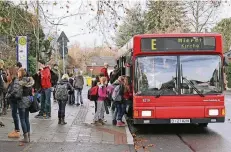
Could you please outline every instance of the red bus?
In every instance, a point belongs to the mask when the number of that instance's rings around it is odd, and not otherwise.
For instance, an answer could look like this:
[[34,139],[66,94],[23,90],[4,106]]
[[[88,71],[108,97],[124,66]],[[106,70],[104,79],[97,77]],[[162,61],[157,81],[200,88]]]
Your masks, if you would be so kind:
[[133,101],[131,105],[129,114],[132,118],[134,124],[198,124],[203,127],[205,127],[210,123],[222,123],[225,121],[224,88],[224,77],[223,72],[224,68],[224,60],[222,48],[222,38],[220,34],[202,33],[181,33],[177,34],[150,34],[136,35],[123,47],[118,52],[118,62],[119,67],[125,69],[121,71],[121,75],[126,75],[130,77],[133,85]]

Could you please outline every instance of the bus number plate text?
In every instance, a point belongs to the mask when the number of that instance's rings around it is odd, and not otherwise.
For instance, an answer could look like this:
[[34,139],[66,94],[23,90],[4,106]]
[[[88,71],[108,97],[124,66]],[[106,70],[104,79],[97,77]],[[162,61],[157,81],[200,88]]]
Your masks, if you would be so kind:
[[190,123],[190,119],[170,119],[170,123],[180,124],[183,123]]

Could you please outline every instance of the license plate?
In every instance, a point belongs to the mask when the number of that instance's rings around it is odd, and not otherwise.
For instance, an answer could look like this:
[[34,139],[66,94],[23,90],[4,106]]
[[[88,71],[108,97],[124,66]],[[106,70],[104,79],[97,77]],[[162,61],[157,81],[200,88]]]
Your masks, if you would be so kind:
[[190,123],[190,119],[170,119],[170,123],[180,124],[181,123]]

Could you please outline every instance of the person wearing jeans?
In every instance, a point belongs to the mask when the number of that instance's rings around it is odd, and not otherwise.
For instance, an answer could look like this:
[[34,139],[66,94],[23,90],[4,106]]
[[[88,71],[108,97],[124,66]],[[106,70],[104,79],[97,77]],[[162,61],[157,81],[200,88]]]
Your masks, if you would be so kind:
[[21,88],[22,92],[22,96],[20,100],[18,100],[18,107],[20,120],[24,138],[23,138],[22,142],[26,142],[24,143],[30,142],[30,130],[29,113],[29,108],[31,104],[32,88],[34,84],[34,81],[32,77],[28,77],[27,78],[25,69],[21,68],[18,71],[18,73],[19,85],[22,87],[18,89],[19,93]]
[[41,82],[40,80],[41,88],[41,108],[39,114],[35,117],[38,118],[42,118],[47,119],[51,117],[51,87],[52,87],[51,80],[52,78],[50,68],[51,67],[42,65],[41,68],[40,73],[40,77],[39,75]]
[[14,130],[8,134],[8,137],[11,138],[19,138],[20,136],[19,120],[18,115],[18,98],[17,100],[16,96],[20,96],[21,98],[21,94],[17,95],[16,94],[17,92],[21,87],[17,78],[17,70],[19,69],[11,69],[10,71],[9,69],[8,81],[7,81],[9,84],[6,93],[5,99],[9,102],[11,107],[12,117],[14,122],[14,126],[15,126]]
[[[111,107],[113,114],[113,118],[112,123],[113,125],[117,125],[118,113],[119,111],[117,109],[117,105],[120,103],[117,101],[113,101],[112,104],[112,109]],[[113,83],[114,88],[119,85],[123,85],[124,83],[124,78],[125,77],[121,76]]]
[[45,119],[51,117],[51,88],[46,88],[48,89],[42,89],[41,96],[41,109],[43,109],[43,111],[42,111],[44,115],[43,116]]
[[[29,108],[19,108],[19,113],[21,126],[24,134],[24,140],[25,142],[29,142],[30,140],[30,129],[29,114]],[[26,134],[26,138],[25,136]]]
[[19,138],[20,136],[19,122],[18,113],[17,115],[18,111],[18,106],[17,101],[15,101],[11,100],[10,103],[11,108],[12,112],[12,116],[14,123],[15,128],[13,132],[9,133],[8,136],[10,138]]

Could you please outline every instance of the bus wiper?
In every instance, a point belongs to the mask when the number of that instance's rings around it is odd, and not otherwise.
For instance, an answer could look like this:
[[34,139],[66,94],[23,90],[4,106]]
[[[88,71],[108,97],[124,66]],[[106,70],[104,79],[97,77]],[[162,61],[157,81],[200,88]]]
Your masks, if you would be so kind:
[[193,85],[191,81],[190,81],[184,77],[181,78],[186,81],[197,93],[198,94],[202,97],[205,97],[203,93],[202,93]]

